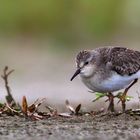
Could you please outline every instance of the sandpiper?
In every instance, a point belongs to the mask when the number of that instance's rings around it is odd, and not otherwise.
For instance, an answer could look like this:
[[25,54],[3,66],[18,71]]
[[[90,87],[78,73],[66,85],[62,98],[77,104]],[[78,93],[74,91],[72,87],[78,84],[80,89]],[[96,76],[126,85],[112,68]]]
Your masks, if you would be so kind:
[[108,110],[113,111],[114,111],[114,95],[111,93],[122,89],[125,89],[122,96],[121,95],[120,100],[122,103],[122,110],[125,111],[125,106],[126,98],[125,98],[129,89],[137,82],[140,77],[140,52],[130,49],[122,47],[101,47],[93,50],[84,50],[78,53],[77,57],[76,58],[76,63],[77,69],[73,76],[72,75],[71,81],[79,74],[83,83],[91,90],[94,92],[107,93],[110,103],[108,109]]

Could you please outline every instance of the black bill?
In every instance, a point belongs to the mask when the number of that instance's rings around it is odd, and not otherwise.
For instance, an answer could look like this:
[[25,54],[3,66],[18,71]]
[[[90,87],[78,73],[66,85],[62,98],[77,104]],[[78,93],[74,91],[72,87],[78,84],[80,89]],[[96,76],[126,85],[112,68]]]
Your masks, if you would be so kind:
[[79,70],[78,68],[70,80],[72,81],[80,72],[80,68]]

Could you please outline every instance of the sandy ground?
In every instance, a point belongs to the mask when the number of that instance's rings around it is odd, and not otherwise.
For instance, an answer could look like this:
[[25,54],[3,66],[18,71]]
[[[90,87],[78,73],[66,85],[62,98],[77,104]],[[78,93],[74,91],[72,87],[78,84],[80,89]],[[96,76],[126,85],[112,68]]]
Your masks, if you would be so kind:
[[139,140],[140,138],[140,116],[132,116],[129,114],[113,115],[109,114],[111,115],[103,115],[93,116],[89,115],[89,116],[85,115],[81,116],[74,116],[70,118],[56,117],[52,117],[48,119],[37,121],[26,120],[25,118],[20,118],[16,116],[12,117],[13,116],[1,116],[0,119],[0,125],[1,123],[0,132],[0,138],[4,140],[12,140],[16,139],[20,140],[24,139],[29,140],[63,140],[87,140],[85,139],[92,140]]

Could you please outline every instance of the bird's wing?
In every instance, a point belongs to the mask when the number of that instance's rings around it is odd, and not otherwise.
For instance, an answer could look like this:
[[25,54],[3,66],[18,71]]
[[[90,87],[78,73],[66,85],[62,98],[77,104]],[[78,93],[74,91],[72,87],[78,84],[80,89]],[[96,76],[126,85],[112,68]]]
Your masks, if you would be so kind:
[[109,61],[111,62],[112,66],[111,65],[112,70],[114,70],[118,73],[122,75],[131,75],[137,72],[140,68],[140,53],[139,51],[135,51],[127,48],[115,47],[110,50]]

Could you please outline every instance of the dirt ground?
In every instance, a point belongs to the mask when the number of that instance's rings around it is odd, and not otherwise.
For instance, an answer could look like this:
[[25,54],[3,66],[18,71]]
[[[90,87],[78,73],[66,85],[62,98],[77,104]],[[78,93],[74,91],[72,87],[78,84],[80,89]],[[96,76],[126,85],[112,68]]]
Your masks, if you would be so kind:
[[85,139],[92,140],[139,140],[140,138],[140,116],[136,115],[125,114],[117,115],[110,114],[106,115],[101,115],[101,114],[96,116],[92,115],[73,116],[69,118],[66,118],[57,116],[48,118],[48,119],[37,121],[26,120],[24,117],[12,116],[1,116],[0,119],[0,139],[7,140],[16,140],[14,139],[20,140],[24,139],[29,140],[61,140],[87,140]]

